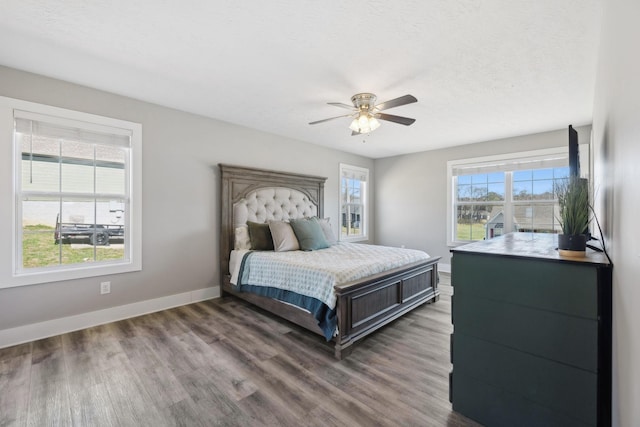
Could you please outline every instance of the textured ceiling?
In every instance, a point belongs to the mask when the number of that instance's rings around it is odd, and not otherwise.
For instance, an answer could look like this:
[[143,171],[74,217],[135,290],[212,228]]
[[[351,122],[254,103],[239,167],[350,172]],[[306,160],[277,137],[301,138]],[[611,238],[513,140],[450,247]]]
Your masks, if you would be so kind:
[[[0,64],[255,128],[264,131],[375,158],[563,128],[569,124],[580,125],[591,122],[600,22],[601,0],[462,0],[348,1],[274,0],[268,1],[126,0],[98,1],[75,0],[1,0],[0,5]],[[410,93],[418,98],[418,103],[385,111],[418,119],[409,127],[387,122],[368,136],[350,136],[348,117],[312,126],[308,122],[349,113],[325,102],[350,103],[350,97],[357,92],[374,92],[380,102]]]

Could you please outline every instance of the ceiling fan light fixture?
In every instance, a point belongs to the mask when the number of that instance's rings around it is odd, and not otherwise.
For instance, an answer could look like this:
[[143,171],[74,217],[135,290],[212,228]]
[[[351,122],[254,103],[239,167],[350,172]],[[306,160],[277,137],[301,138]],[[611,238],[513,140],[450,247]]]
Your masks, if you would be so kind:
[[352,131],[352,136],[360,134],[367,134],[377,129],[380,125],[380,120],[401,124],[407,126],[413,124],[416,120],[411,118],[382,113],[382,111],[392,108],[417,102],[417,99],[413,96],[408,94],[376,105],[377,97],[371,93],[361,93],[351,96],[352,106],[339,102],[330,102],[327,104],[347,109],[352,113],[311,122],[308,124],[313,125],[345,117],[349,117],[353,118],[349,127]]
[[380,126],[380,122],[373,116],[365,112],[361,112],[351,123],[349,127],[353,131],[359,133],[369,133],[376,129]]

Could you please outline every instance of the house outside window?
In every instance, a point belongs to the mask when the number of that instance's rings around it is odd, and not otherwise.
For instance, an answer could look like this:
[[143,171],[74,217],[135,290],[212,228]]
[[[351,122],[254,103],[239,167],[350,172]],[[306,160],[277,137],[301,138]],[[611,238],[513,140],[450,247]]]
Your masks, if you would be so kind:
[[368,207],[367,202],[367,184],[369,177],[369,173],[368,169],[344,164],[340,164],[340,241],[352,241],[365,240],[368,238],[367,225],[368,215],[367,211]]
[[[504,155],[452,161],[448,162],[448,196],[449,200],[447,224],[448,242],[450,246],[496,237],[511,232],[536,232],[555,233],[561,230],[558,222],[559,210],[555,189],[557,182],[569,176],[568,156],[566,147]],[[581,159],[588,159],[588,146],[581,148]]]
[[[13,264],[10,278],[3,270],[1,286],[14,286],[141,270],[141,212],[139,202],[141,155],[141,126],[134,123],[6,98],[2,98],[0,115],[11,115],[14,153],[14,221],[12,233]],[[1,137],[7,137],[7,129],[0,126]]]

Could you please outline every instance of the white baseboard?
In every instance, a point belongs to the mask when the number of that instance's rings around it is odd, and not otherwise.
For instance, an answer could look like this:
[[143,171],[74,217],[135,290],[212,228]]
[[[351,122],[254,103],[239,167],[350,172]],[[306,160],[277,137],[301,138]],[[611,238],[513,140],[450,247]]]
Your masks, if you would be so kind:
[[451,273],[451,264],[439,263],[438,264],[438,271],[445,273]]
[[157,298],[95,311],[12,328],[0,330],[0,348],[7,347],[78,330],[163,310],[201,301],[220,297],[220,288],[216,286],[164,297]]

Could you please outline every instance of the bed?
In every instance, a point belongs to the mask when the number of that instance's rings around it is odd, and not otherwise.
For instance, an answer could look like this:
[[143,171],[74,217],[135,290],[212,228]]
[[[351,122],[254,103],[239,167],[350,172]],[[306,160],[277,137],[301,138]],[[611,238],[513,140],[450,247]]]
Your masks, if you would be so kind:
[[231,283],[233,271],[230,267],[230,259],[236,245],[236,230],[250,222],[257,223],[266,223],[270,220],[295,220],[303,218],[324,218],[324,184],[327,178],[315,176],[221,164],[219,168],[221,176],[221,194],[220,266],[223,295],[233,295],[313,332],[330,339],[334,346],[334,355],[338,360],[348,356],[356,342],[378,329],[423,304],[437,301],[439,297],[437,263],[440,257],[428,257],[353,280],[334,285],[336,330],[329,338],[312,313],[277,299],[250,292],[242,292],[236,285]]

